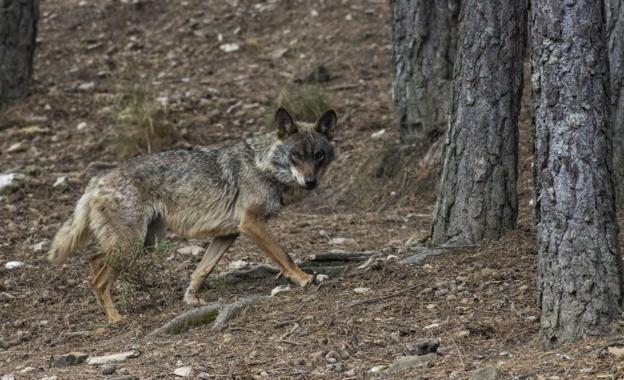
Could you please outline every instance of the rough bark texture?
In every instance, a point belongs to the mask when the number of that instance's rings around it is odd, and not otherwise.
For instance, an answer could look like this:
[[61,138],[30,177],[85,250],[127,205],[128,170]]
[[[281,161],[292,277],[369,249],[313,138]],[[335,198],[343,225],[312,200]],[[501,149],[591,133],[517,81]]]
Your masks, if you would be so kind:
[[497,240],[505,231],[515,227],[517,212],[516,180],[517,176],[517,124],[522,90],[523,60],[526,42],[526,0],[510,1],[486,1],[470,0],[462,2],[460,14],[458,53],[455,63],[452,107],[443,155],[443,163],[432,230],[432,243],[436,246],[450,246],[469,245],[482,240]]
[[393,89],[400,134],[402,142],[423,141],[426,145],[445,132],[450,106],[450,95],[457,34],[457,19],[459,7],[459,0],[390,0],[393,43],[393,59],[395,74]]
[[607,26],[608,52],[610,64],[612,118],[614,126],[614,146],[613,163],[614,173],[616,180],[616,199],[619,206],[624,205],[624,87],[624,0],[605,0],[607,15]]
[[579,339],[590,332],[599,331],[620,313],[622,301],[622,276],[619,250],[611,156],[612,148],[612,126],[610,122],[609,89],[609,74],[602,2],[591,0],[564,1],[556,0],[534,0],[531,7],[532,29],[532,75],[535,134],[534,139],[534,177],[539,249],[538,271],[542,313],[541,324],[541,336],[544,343],[550,346]]
[[24,97],[27,93],[31,78],[35,46],[39,0],[0,0],[0,111],[16,101]]

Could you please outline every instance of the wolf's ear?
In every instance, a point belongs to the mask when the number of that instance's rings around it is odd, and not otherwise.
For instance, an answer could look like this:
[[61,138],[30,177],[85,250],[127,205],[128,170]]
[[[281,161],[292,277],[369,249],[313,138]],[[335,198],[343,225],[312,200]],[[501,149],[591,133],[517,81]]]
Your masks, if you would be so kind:
[[276,112],[275,116],[275,120],[277,128],[277,134],[278,138],[282,138],[293,134],[297,132],[297,128],[292,118],[288,112],[284,108],[280,107]]
[[314,130],[326,136],[330,140],[332,139],[334,130],[337,122],[337,116],[334,110],[329,110],[318,120]]

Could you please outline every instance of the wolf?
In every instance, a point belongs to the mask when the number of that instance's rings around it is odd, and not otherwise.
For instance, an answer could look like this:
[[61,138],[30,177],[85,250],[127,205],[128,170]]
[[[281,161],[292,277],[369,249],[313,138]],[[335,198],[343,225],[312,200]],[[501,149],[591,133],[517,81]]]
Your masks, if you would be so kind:
[[74,252],[85,245],[94,237],[101,251],[88,260],[92,275],[91,287],[109,322],[114,323],[124,318],[114,306],[111,296],[111,288],[117,276],[116,270],[107,263],[106,257],[133,242],[142,241],[145,247],[150,247],[165,237],[167,230],[186,238],[213,239],[191,277],[190,283],[184,294],[184,302],[190,305],[205,303],[197,296],[202,283],[237,237],[242,234],[253,240],[263,253],[277,264],[285,276],[298,285],[303,286],[324,280],[327,276],[304,273],[273,238],[266,222],[286,206],[299,200],[316,187],[335,157],[332,139],[337,123],[337,114],[332,110],[327,111],[314,123],[295,121],[284,107],[275,112],[275,130],[221,148],[206,148],[194,151],[174,150],[131,158],[103,175],[92,178],[75,207],[73,214],[61,227],[54,239],[47,257],[54,264],[61,264]]

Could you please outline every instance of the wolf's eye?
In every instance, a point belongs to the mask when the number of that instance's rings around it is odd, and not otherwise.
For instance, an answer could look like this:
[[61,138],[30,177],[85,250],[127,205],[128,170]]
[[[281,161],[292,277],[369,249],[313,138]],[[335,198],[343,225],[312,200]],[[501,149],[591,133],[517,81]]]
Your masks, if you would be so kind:
[[318,161],[322,161],[325,157],[325,155],[323,151],[319,151],[315,153],[315,160]]
[[297,152],[292,152],[291,155],[291,159],[294,161],[301,161],[302,159],[302,155]]

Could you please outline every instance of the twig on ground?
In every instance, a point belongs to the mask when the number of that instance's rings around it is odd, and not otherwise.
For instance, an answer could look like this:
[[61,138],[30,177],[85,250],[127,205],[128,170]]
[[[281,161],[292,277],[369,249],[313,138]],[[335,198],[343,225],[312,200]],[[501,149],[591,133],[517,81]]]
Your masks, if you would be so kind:
[[361,304],[372,303],[388,299],[405,293],[424,286],[424,284],[417,284],[387,295],[368,299],[355,302],[350,305],[350,307],[353,307]]

